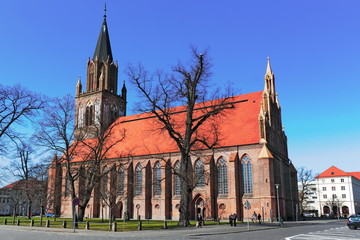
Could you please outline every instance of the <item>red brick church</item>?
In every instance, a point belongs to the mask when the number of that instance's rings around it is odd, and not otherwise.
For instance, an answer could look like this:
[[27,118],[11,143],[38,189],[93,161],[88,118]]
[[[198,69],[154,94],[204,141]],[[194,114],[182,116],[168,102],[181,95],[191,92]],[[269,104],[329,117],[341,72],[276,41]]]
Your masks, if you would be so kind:
[[[297,172],[288,157],[287,140],[282,124],[281,109],[275,89],[275,78],[268,59],[265,75],[265,86],[263,91],[256,92],[235,96],[232,100],[235,108],[231,109],[221,121],[219,128],[222,137],[216,148],[197,150],[192,159],[193,177],[199,179],[193,191],[190,218],[194,219],[196,214],[200,213],[207,219],[228,218],[229,214],[237,213],[241,220],[247,217],[243,204],[247,199],[251,205],[250,216],[254,211],[261,214],[265,220],[276,219],[278,211],[277,199],[282,217],[289,220],[294,219],[298,201],[297,190]],[[118,95],[118,66],[113,59],[105,14],[93,58],[87,62],[86,86],[84,90],[79,78],[76,88],[76,131],[86,128],[116,124],[116,128],[126,129],[126,136],[106,158],[103,169],[116,168],[116,184],[111,184],[108,177],[102,179],[106,187],[118,189],[116,208],[112,210],[115,217],[122,218],[125,212],[131,218],[135,218],[139,215],[144,219],[178,219],[180,198],[180,178],[172,174],[179,166],[180,154],[174,143],[166,133],[154,131],[152,127],[158,121],[149,113],[126,116],[127,91],[124,83],[120,95]],[[49,170],[49,194],[55,198],[49,207],[51,212],[70,218],[72,208],[70,195],[66,193],[66,168],[61,163],[53,161]],[[95,190],[85,212],[85,217],[109,217],[110,209],[102,203]],[[278,199],[275,184],[279,184]],[[77,189],[81,188],[81,184],[77,183]],[[128,161],[121,161],[124,157]]]

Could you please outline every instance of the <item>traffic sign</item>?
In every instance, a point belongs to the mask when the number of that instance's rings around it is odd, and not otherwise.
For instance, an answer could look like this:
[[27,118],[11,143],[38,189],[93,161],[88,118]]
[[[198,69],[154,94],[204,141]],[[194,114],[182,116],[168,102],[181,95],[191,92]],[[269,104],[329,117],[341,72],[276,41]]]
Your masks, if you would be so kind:
[[247,209],[247,210],[251,209],[251,206],[248,200],[246,200],[244,204],[245,209]]
[[80,203],[80,199],[78,198],[74,198],[72,202],[73,202],[73,205],[79,205]]

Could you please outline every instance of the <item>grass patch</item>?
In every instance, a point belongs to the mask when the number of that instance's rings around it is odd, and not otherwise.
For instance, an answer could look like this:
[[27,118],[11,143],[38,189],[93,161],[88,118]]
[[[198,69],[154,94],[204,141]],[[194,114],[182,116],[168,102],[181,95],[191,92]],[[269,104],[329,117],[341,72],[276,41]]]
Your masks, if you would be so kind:
[[[17,225],[19,219],[20,226],[31,226],[31,220],[35,221],[34,222],[34,227],[45,227],[47,220],[49,220],[50,228],[63,228],[63,221],[66,221],[66,228],[73,229],[73,222],[71,218],[53,218],[43,217],[41,222],[39,217],[32,217],[30,220],[26,217],[16,217],[14,222],[13,217],[9,216],[5,217],[0,217],[0,225],[4,225],[6,220],[8,225]],[[89,222],[89,229],[92,230],[111,231],[111,226],[108,220],[96,219],[85,219],[85,221],[77,223],[77,229],[86,229],[86,222]],[[138,221],[136,220],[123,221],[122,219],[118,219],[114,221],[117,223],[117,231],[134,231],[138,230]],[[142,230],[158,230],[163,229],[164,224],[164,220],[142,220]],[[167,221],[167,225],[168,229],[172,229],[177,227],[178,221]],[[204,225],[214,225],[218,223],[214,221],[206,221]],[[196,222],[194,221],[190,221],[191,226],[195,226]]]

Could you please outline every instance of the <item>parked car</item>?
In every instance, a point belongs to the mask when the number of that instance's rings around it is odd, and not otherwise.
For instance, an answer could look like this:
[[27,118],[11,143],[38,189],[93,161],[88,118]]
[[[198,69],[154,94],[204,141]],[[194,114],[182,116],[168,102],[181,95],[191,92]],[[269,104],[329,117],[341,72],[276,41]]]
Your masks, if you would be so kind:
[[347,226],[350,227],[348,228],[354,230],[358,228],[360,228],[360,215],[352,215],[348,218],[347,222]]
[[51,213],[46,213],[45,216],[48,217],[59,217],[55,214]]

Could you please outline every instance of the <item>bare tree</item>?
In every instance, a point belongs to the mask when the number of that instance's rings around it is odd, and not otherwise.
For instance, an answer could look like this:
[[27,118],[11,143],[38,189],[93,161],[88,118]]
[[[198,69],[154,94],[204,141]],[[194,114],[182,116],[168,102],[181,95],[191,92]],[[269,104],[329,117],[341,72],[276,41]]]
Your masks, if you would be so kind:
[[312,170],[309,170],[304,167],[300,167],[298,170],[298,182],[300,183],[299,190],[299,200],[300,210],[301,214],[303,214],[306,207],[307,201],[306,201],[308,193],[312,190],[310,189],[311,181],[313,181],[313,177]]
[[33,117],[37,110],[44,108],[44,101],[43,97],[28,90],[18,85],[12,87],[4,86],[0,84],[0,151],[4,151],[6,148],[5,140],[4,138],[5,136],[11,139],[17,135],[13,127],[14,124],[18,124],[23,125],[26,119],[29,120]]
[[330,214],[333,216],[338,216],[336,217],[340,218],[340,210],[344,203],[344,202],[339,199],[334,193],[331,198],[330,198],[322,204],[324,205],[322,206],[328,206],[330,210]]
[[[191,168],[191,154],[194,150],[214,147],[218,142],[217,125],[216,116],[223,114],[226,109],[234,108],[229,94],[221,99],[218,91],[214,91],[213,95],[209,95],[209,79],[211,75],[210,68],[211,67],[206,51],[201,54],[194,48],[192,48],[192,61],[186,65],[179,63],[172,68],[172,74],[163,74],[161,71],[151,75],[140,65],[137,67],[129,66],[126,71],[133,84],[137,87],[143,100],[139,105],[139,110],[143,112],[151,112],[157,119],[160,124],[160,130],[167,132],[174,141],[181,155],[180,166],[180,170],[176,173],[181,179],[181,193],[179,226],[189,226],[190,202],[192,198],[192,192],[195,186]],[[173,108],[176,105],[186,105],[179,109]],[[174,117],[177,113],[182,114],[181,117]],[[206,122],[206,130],[203,129]]]
[[107,176],[108,172],[101,169],[104,165],[105,160],[108,159],[108,155],[111,150],[116,157],[121,157],[121,153],[117,152],[114,150],[118,144],[124,140],[126,133],[125,129],[121,129],[120,122],[115,122],[106,129],[100,126],[94,126],[91,134],[96,137],[89,139],[81,140],[78,146],[77,155],[80,160],[80,175],[81,203],[78,205],[79,209],[78,221],[82,221],[83,220],[86,208],[95,187],[101,180],[103,176]]
[[[37,145],[44,147],[49,150],[59,153],[60,158],[59,161],[66,166],[65,182],[69,184],[69,189],[71,193],[71,200],[75,199],[77,196],[75,190],[75,182],[78,178],[80,173],[78,168],[74,167],[71,161],[76,157],[76,148],[79,142],[80,141],[74,141],[74,129],[75,107],[73,96],[67,95],[61,98],[56,98],[48,102],[44,114],[40,120],[37,129],[37,133],[34,137],[37,141]],[[73,207],[73,217],[75,210]]]

